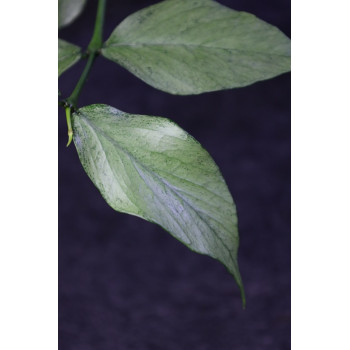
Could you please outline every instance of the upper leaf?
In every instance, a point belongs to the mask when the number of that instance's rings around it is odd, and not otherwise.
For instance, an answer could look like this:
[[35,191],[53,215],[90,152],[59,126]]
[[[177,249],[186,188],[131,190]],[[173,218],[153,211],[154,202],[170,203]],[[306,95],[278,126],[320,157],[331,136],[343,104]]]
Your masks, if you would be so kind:
[[58,39],[58,77],[66,70],[76,63],[81,57],[81,51],[80,47],[77,46],[67,42],[61,39]]
[[74,21],[79,15],[82,11],[85,5],[86,1],[87,0],[58,0],[58,28],[64,27]]
[[167,0],[139,11],[126,18],[114,31],[106,42],[102,53],[105,57],[118,63],[152,86],[169,93],[185,95],[245,86],[261,80],[270,78],[290,70],[290,39],[276,28],[248,13],[235,11],[210,0]]
[[92,105],[79,109],[73,116],[74,141],[81,162],[86,172],[111,207],[118,211],[135,215],[158,224],[194,251],[214,257],[223,263],[233,275],[240,288],[244,304],[244,292],[237,261],[237,253],[239,241],[235,205],[219,169],[210,156],[197,141],[170,120],[163,118],[128,114],[106,105]]

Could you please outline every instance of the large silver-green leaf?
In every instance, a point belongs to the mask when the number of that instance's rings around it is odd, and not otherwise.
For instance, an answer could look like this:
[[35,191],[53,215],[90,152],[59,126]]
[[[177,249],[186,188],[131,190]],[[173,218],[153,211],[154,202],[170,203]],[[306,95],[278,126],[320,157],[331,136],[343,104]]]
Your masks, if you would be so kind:
[[276,28],[248,13],[235,11],[210,0],[167,0],[139,11],[126,18],[113,32],[107,41],[102,52],[105,57],[118,63],[147,83],[161,90],[175,94],[196,94],[204,92],[245,86],[261,80],[270,78],[290,70],[290,39]]
[[58,0],[58,28],[64,27],[74,21],[79,15],[82,11],[86,2],[86,0]]
[[76,63],[81,57],[81,51],[80,47],[77,46],[67,42],[61,39],[58,39],[58,77],[66,70]]
[[81,162],[88,175],[111,207],[118,211],[135,215],[158,224],[194,251],[214,257],[223,263],[233,275],[241,290],[243,301],[245,296],[237,262],[237,253],[239,241],[236,210],[230,193],[218,168],[210,156],[195,139],[167,118],[128,114],[106,105],[92,105],[79,109],[73,116],[74,141]]

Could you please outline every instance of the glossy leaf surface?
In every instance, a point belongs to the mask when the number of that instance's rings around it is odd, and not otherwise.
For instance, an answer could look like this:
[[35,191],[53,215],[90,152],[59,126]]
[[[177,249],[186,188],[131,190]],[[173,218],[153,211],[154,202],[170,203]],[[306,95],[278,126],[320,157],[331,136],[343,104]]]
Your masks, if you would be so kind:
[[209,155],[195,139],[167,118],[128,114],[106,105],[92,105],[80,109],[73,116],[74,141],[81,162],[86,172],[111,207],[118,211],[138,216],[147,220],[158,224],[191,249],[199,253],[208,255],[221,261],[233,275],[240,288],[244,303],[244,292],[237,262],[237,253],[239,242],[236,209],[226,184],[217,166]]
[[67,42],[61,39],[58,39],[58,76],[59,76],[65,71],[77,62],[81,57],[81,51],[80,47],[77,46]]
[[158,89],[174,94],[198,94],[204,92],[245,86],[255,82],[273,77],[290,70],[290,39],[275,27],[247,13],[235,11],[210,0],[167,0],[139,11],[126,18],[114,31],[108,39],[102,52],[105,57],[118,63],[147,83]]
[[85,5],[86,1],[87,0],[58,0],[58,28],[64,27],[74,21],[79,15],[82,11]]

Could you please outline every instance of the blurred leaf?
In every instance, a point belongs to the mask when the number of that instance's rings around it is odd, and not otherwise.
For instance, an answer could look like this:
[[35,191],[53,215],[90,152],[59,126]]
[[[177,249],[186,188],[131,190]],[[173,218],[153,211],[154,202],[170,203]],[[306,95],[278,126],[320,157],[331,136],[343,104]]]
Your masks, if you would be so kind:
[[245,86],[255,82],[273,77],[290,70],[290,39],[276,28],[248,13],[235,11],[210,0],[167,0],[139,11],[126,18],[114,31],[106,43],[102,52],[105,57],[120,64],[141,79],[156,88],[174,94],[185,95]]
[[58,39],[58,77],[65,71],[77,62],[81,57],[81,51],[80,47],[76,46],[61,39]]
[[58,28],[64,27],[74,21],[80,14],[85,6],[86,0],[58,0]]
[[226,184],[217,166],[209,155],[196,140],[171,121],[164,118],[128,114],[106,105],[92,105],[80,109],[73,116],[74,141],[82,164],[86,172],[111,207],[118,211],[135,215],[158,224],[191,249],[199,253],[205,254],[217,259],[223,263],[234,277],[240,288],[244,304],[244,292],[237,261],[237,253],[239,242],[236,209]]

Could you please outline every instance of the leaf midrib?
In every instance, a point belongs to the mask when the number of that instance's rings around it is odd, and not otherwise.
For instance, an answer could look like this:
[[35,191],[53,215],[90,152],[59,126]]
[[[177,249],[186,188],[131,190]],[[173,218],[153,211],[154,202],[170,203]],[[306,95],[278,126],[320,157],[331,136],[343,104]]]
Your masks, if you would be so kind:
[[171,43],[141,43],[137,44],[131,43],[112,43],[105,46],[103,50],[110,48],[127,47],[141,47],[139,48],[146,47],[187,47],[199,49],[206,48],[204,49],[222,50],[226,51],[239,53],[244,54],[258,54],[272,56],[282,57],[289,58],[289,55],[285,55],[273,53],[257,51],[247,50],[232,48],[225,48],[221,47],[204,45],[200,44],[193,44]]
[[[171,185],[166,184],[157,173],[156,173],[151,169],[139,162],[139,160],[133,156],[130,152],[120,145],[117,141],[112,138],[101,129],[93,123],[82,113],[78,115],[81,116],[92,129],[94,132],[97,138],[99,139],[99,137],[95,130],[97,130],[108,140],[112,143],[123,152],[126,154],[134,161],[142,167],[147,171],[151,173],[155,176],[159,178],[168,188]],[[204,189],[213,195],[217,196],[219,198],[225,202],[230,205],[232,205],[232,203],[228,202],[225,198],[218,194],[209,190],[204,186],[200,184],[196,183],[184,178],[179,177],[173,174],[172,175],[176,177],[182,181],[185,181],[190,183],[196,186],[200,187]],[[167,173],[165,170],[161,170],[162,172]]]
[[[229,255],[233,262],[235,262],[232,252],[227,246],[222,239],[217,233],[211,226],[209,222],[204,218],[200,215],[190,202],[180,194],[157,174],[151,169],[139,162],[131,153],[121,146],[113,139],[102,130],[94,124],[82,113],[78,115],[91,127],[95,134],[98,140],[99,137],[95,130],[98,130],[102,135],[119,149],[127,155],[132,161],[134,163],[138,164],[141,168],[145,169],[149,173],[150,173],[166,186],[174,195],[183,200],[210,229],[212,231],[222,244],[222,246],[228,251]],[[141,177],[148,188],[149,186],[144,180],[141,175]],[[225,228],[224,228],[226,232],[230,232]],[[187,236],[186,232],[182,232]],[[106,156],[107,162],[108,160]]]

